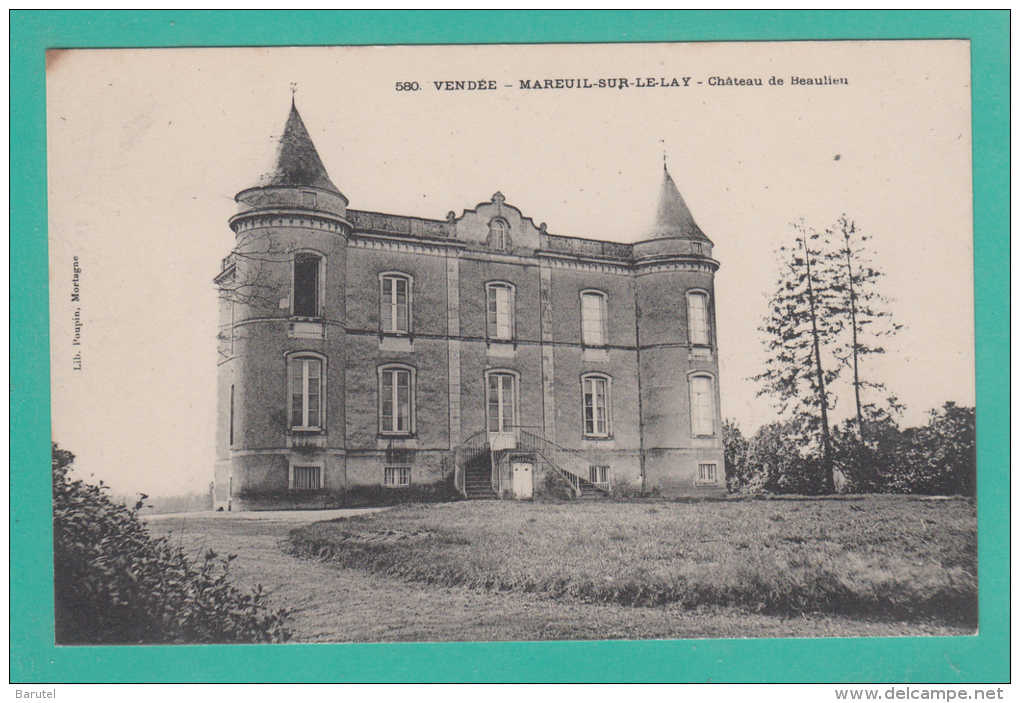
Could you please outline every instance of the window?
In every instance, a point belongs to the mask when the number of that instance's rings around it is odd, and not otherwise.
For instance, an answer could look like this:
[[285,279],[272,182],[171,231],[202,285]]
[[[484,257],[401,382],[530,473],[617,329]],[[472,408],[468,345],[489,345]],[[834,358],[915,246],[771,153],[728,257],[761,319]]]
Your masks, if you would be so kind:
[[687,300],[688,304],[688,320],[690,343],[697,345],[710,345],[708,321],[708,295],[702,291],[688,292]]
[[505,220],[498,218],[491,221],[489,227],[489,238],[490,246],[496,249],[503,250],[509,248],[509,225]]
[[701,255],[703,251],[702,243],[698,242],[692,242],[692,249],[693,253]]
[[291,490],[318,490],[322,488],[322,467],[319,465],[298,465],[296,464],[291,466]]
[[495,433],[512,431],[515,425],[515,375],[508,373],[499,373],[495,372],[489,374],[487,378],[487,422],[489,432]]
[[228,443],[230,447],[234,445],[234,428],[235,406],[235,388],[234,384],[231,384],[229,398],[229,439]]
[[316,208],[316,193],[313,191],[302,191],[302,206],[310,208]]
[[320,430],[324,425],[322,403],[323,394],[322,359],[314,356],[302,355],[288,358],[290,406],[290,425],[293,430]]
[[595,291],[586,291],[581,293],[582,337],[583,345],[591,347],[600,347],[606,344],[605,322],[606,314],[606,297],[603,293]]
[[384,274],[380,276],[381,286],[381,308],[380,313],[381,329],[383,333],[404,334],[410,333],[411,305],[411,277],[399,274]]
[[293,270],[293,315],[299,317],[308,317],[313,318],[319,316],[319,278],[321,258],[316,254],[299,253],[295,255]]
[[487,287],[487,326],[489,339],[500,340],[509,340],[513,338],[514,314],[514,289],[511,285],[503,283],[489,283]]
[[611,405],[609,395],[610,381],[608,377],[600,375],[587,375],[582,378],[584,425],[584,435],[587,437],[606,438],[611,434],[609,410]]
[[411,485],[411,469],[408,467],[384,467],[384,486],[393,488],[406,487]]
[[712,377],[704,375],[690,376],[692,431],[694,436],[711,436],[715,434],[714,390]]
[[699,470],[698,481],[706,483],[716,483],[716,463],[701,463],[699,466]]
[[610,466],[597,466],[593,465],[589,467],[589,481],[594,484],[601,486],[608,486],[610,483]]
[[414,410],[413,405],[413,370],[408,367],[382,367],[380,371],[380,390],[379,399],[380,433],[385,434],[401,434],[408,435],[413,433]]

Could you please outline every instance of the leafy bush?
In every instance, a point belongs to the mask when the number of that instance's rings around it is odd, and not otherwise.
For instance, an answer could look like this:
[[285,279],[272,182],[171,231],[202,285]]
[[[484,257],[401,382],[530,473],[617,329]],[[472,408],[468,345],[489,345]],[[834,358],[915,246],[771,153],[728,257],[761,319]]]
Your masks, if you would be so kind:
[[574,499],[574,493],[573,489],[557,471],[550,469],[546,471],[536,487],[534,498],[539,501],[560,502],[568,501]]
[[976,416],[974,407],[960,407],[949,401],[943,408],[931,411],[929,423],[923,427],[910,429],[904,432],[910,442],[897,472],[891,477],[889,485],[891,491],[927,494],[974,496],[976,488]]
[[428,484],[415,484],[399,488],[393,488],[377,485],[355,486],[340,494],[337,507],[355,507],[386,506],[410,503],[432,503],[453,501],[462,498],[453,485],[452,479]]
[[53,445],[52,457],[54,516],[54,570],[56,643],[61,644],[122,644],[283,642],[291,637],[284,625],[286,610],[271,611],[259,586],[246,594],[227,580],[230,557],[221,558],[210,549],[198,563],[188,558],[181,548],[172,546],[167,538],[153,539],[137,515],[145,496],[132,509],[111,500],[104,486],[92,486],[67,475],[74,455]]
[[[976,433],[974,408],[957,406],[950,402],[940,409],[931,411],[928,425],[901,430],[890,415],[877,416],[865,423],[866,434],[863,441],[852,420],[832,429],[832,465],[844,478],[843,493],[909,493],[931,495],[974,495],[976,486]],[[795,422],[773,423],[763,426],[747,441],[735,426],[727,420],[723,433],[728,485],[731,491],[745,493],[812,493],[821,460],[818,450],[803,442],[804,432]]]
[[722,427],[722,433],[723,437],[725,477],[728,490],[735,492],[741,491],[752,484],[754,477],[749,474],[747,461],[748,441],[743,435],[735,421],[730,419],[724,419]]
[[328,509],[388,506],[410,503],[429,503],[448,502],[460,499],[460,494],[453,485],[453,476],[448,479],[427,484],[417,484],[396,488],[379,485],[361,485],[338,491],[326,490],[297,492],[286,489],[243,489],[236,494],[237,498],[261,509]]
[[777,423],[762,426],[748,442],[745,457],[746,467],[741,488],[746,492],[762,492],[808,494],[816,492],[820,471],[819,458],[804,449],[800,428],[791,422]]

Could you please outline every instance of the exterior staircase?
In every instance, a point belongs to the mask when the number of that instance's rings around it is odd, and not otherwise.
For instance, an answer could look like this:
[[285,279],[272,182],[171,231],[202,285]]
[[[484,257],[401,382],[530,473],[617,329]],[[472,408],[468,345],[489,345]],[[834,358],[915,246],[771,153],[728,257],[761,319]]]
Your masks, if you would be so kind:
[[495,500],[497,496],[492,489],[492,477],[491,452],[486,448],[467,462],[464,467],[464,482],[465,496],[467,500]]
[[501,495],[492,489],[494,481],[505,489],[510,486],[511,457],[530,454],[536,462],[540,462],[559,475],[572,491],[575,499],[589,500],[605,498],[610,495],[609,485],[589,481],[589,471],[593,463],[591,459],[575,451],[566,449],[548,440],[535,428],[517,427],[516,448],[493,450],[488,441],[489,437],[485,430],[477,432],[465,441],[458,450],[456,462],[455,485],[466,500],[496,500]]
[[580,494],[579,499],[584,500],[604,499],[608,497],[608,493],[607,489],[589,481],[581,477],[578,477],[578,490]]

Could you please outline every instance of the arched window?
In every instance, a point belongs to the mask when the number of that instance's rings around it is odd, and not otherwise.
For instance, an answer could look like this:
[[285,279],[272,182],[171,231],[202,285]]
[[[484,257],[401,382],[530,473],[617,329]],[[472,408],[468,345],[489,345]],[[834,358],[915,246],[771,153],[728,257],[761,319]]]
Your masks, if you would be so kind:
[[322,257],[315,253],[301,252],[295,254],[293,264],[292,314],[296,317],[316,318],[320,316],[320,284]]
[[383,333],[392,334],[409,334],[411,329],[413,280],[410,275],[394,272],[387,272],[380,275],[380,328]]
[[582,376],[583,422],[583,433],[585,437],[606,439],[611,436],[611,377],[604,374],[589,373]]
[[496,218],[491,221],[489,225],[489,242],[491,247],[500,250],[504,250],[509,248],[509,225],[503,218]]
[[379,432],[384,435],[413,435],[415,427],[415,368],[398,364],[379,367]]
[[708,374],[694,374],[689,377],[690,389],[691,421],[692,436],[714,436],[716,432],[715,423],[715,399],[714,378]]
[[486,284],[487,302],[487,330],[488,338],[492,340],[511,340],[514,335],[514,323],[515,293],[514,288],[511,284],[500,282],[494,282]]
[[308,352],[300,352],[287,356],[288,375],[289,415],[289,426],[294,431],[321,431],[325,426],[325,377],[324,372],[325,358],[320,355]]
[[517,395],[518,377],[514,372],[501,370],[491,370],[486,373],[486,404],[487,426],[489,434],[513,432],[516,427]]
[[688,314],[688,326],[690,343],[694,345],[710,345],[709,321],[709,298],[707,292],[700,290],[692,290],[687,292]]
[[588,347],[600,347],[605,346],[607,342],[606,326],[607,296],[600,291],[587,290],[581,292],[581,311],[582,343]]

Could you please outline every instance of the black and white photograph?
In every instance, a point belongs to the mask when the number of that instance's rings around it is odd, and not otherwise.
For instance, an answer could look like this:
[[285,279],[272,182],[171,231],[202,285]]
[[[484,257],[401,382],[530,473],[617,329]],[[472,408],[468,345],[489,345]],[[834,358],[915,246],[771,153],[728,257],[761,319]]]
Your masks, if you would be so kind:
[[972,636],[978,629],[974,297],[970,47],[965,40],[50,50],[46,56],[55,627],[57,645],[447,642]]

